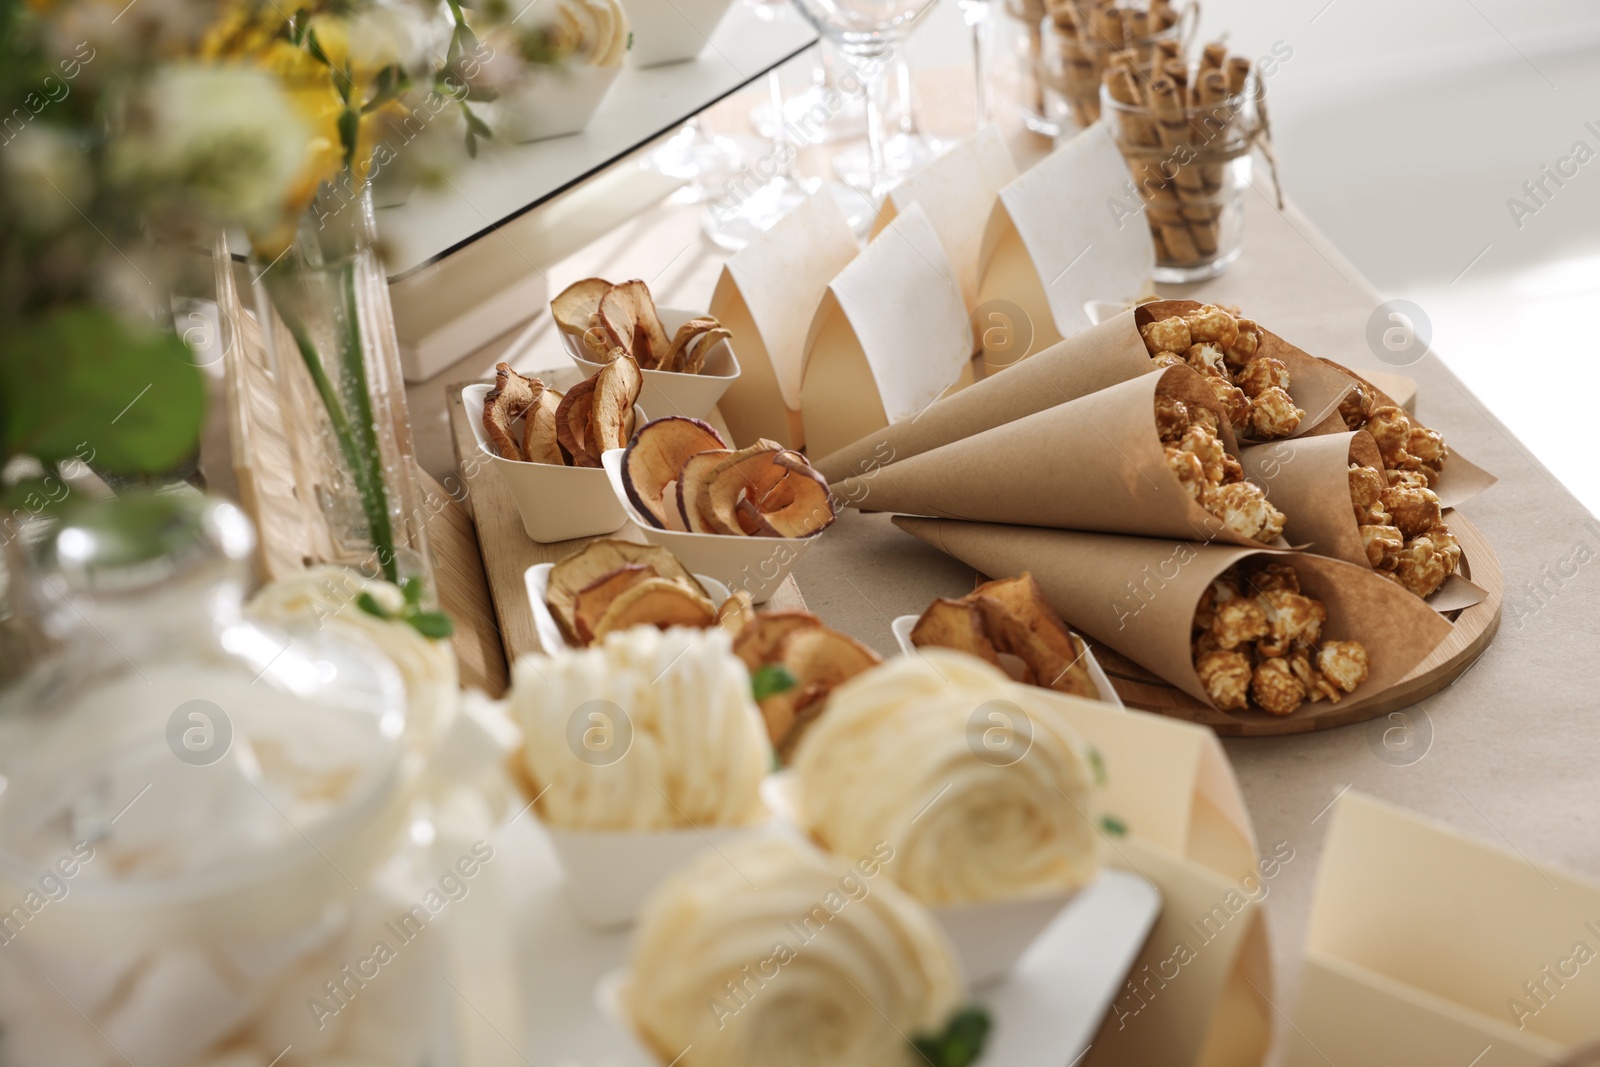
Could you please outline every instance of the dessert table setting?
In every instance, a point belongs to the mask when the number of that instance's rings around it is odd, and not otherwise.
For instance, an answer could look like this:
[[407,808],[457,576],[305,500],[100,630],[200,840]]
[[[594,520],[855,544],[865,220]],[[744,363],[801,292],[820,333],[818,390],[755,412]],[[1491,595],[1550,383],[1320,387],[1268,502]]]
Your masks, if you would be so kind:
[[[1272,141],[1271,87],[1285,56],[1242,54],[1195,0],[552,0],[523,7],[444,0],[172,5],[128,17],[98,0],[6,12],[0,83],[30,118],[0,163],[0,448],[0,1067],[870,1067],[1537,1066],[1600,1061],[1600,878],[1588,671],[1595,626],[1580,571],[1600,549],[1596,522],[1296,204]],[[931,33],[961,64],[908,62]]]

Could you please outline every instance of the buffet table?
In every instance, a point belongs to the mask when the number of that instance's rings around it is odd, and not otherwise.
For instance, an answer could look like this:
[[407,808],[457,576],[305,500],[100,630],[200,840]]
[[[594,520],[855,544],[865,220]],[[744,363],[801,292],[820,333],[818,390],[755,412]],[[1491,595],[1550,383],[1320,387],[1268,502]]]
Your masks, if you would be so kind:
[[[1367,348],[1366,322],[1382,298],[1292,204],[1280,215],[1260,182],[1247,202],[1246,252],[1227,274],[1211,283],[1162,289],[1162,294],[1244,306],[1301,346],[1362,371],[1400,371],[1418,380],[1417,414],[1499,476],[1501,482],[1463,510],[1496,547],[1507,583],[1501,632],[1476,664],[1452,687],[1406,710],[1365,724],[1291,737],[1226,740],[1264,852],[1284,842],[1295,851],[1266,901],[1276,976],[1277,1059],[1286,1045],[1328,811],[1337,797],[1353,788],[1450,825],[1474,837],[1590,877],[1600,877],[1600,855],[1582,830],[1583,814],[1600,804],[1600,782],[1591,771],[1588,721],[1563,712],[1584,709],[1586,657],[1596,626],[1581,594],[1588,580],[1578,568],[1600,550],[1600,526],[1434,355],[1406,368],[1383,367]],[[972,589],[973,571],[891,526],[889,516],[848,511],[793,573],[807,606],[831,625],[890,656],[897,650],[889,620],[920,611],[936,596],[958,596]],[[703,307],[724,256],[699,233],[700,209],[664,204],[618,227],[546,271],[552,291],[590,275],[644,276],[666,306]],[[456,465],[445,408],[446,382],[483,379],[502,358],[524,372],[569,366],[554,327],[544,314],[432,380],[409,388],[419,461],[435,478],[446,479]]]

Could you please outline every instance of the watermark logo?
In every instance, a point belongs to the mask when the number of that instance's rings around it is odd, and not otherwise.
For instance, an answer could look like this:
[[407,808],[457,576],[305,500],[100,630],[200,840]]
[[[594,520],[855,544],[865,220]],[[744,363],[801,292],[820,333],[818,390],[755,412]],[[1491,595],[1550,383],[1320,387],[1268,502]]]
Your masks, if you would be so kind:
[[1367,726],[1368,745],[1379,760],[1392,766],[1403,767],[1414,765],[1422,760],[1431,748],[1433,733],[1431,719],[1424,709],[1413,708],[1391,712],[1385,716],[1370,720]]
[[995,767],[1006,767],[1014,765],[1027,755],[1033,740],[1033,729],[1029,715],[1015,703],[1005,700],[992,700],[976,708],[969,718],[967,726],[967,746],[980,761]]
[[1416,363],[1428,354],[1432,336],[1431,321],[1422,308],[1412,302],[1404,300],[1391,300],[1379,305],[1369,317],[1366,333],[1369,348],[1380,361],[1391,366],[1408,366]]
[[166,730],[167,743],[174,755],[184,763],[199,767],[212,765],[222,759],[230,748],[233,735],[231,721],[221,707],[210,701],[199,699],[180,704],[169,717]]
[[1020,361],[1031,353],[1035,334],[1031,317],[1018,305],[1005,299],[994,299],[981,303],[974,313],[973,322],[976,335],[986,366],[996,368],[1007,367]]
[[630,717],[619,705],[605,699],[593,699],[580,704],[569,717],[566,733],[569,747],[578,759],[592,766],[602,767],[611,765],[622,759],[630,749],[633,739],[633,728]]

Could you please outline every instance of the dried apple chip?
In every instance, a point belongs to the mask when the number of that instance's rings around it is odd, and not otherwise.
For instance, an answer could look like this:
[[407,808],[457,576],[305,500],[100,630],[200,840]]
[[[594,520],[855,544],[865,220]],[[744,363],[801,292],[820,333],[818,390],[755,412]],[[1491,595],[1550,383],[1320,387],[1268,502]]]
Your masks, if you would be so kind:
[[625,354],[620,354],[597,374],[590,414],[587,439],[588,445],[597,456],[607,450],[627,447],[633,417],[633,409],[642,389],[643,379],[637,363]]
[[625,590],[612,601],[593,628],[595,641],[604,638],[607,634],[636,626],[651,625],[664,629],[675,627],[707,628],[715,625],[716,611],[709,599],[686,588],[681,584],[664,578],[646,578]]
[[571,455],[574,467],[601,467],[598,453],[591,451],[588,442],[589,421],[598,374],[573,386],[562,399],[556,413],[556,427],[558,442]]
[[523,415],[524,427],[522,446],[524,457],[531,462],[555,465],[570,465],[570,458],[559,444],[557,433],[557,413],[563,394],[536,380],[538,387],[535,399]]
[[658,576],[672,580],[704,596],[705,590],[672,553],[660,547],[612,539],[603,539],[592,542],[576,553],[556,563],[552,568],[547,582],[546,603],[569,640],[578,643],[576,624],[576,600],[579,592],[606,576],[628,565],[639,564],[650,566]]
[[496,364],[496,385],[485,396],[482,417],[486,433],[497,454],[505,459],[522,460],[527,459],[512,432],[512,423],[523,415],[535,398],[534,387],[539,380],[525,378],[503,362]]
[[613,287],[604,294],[598,308],[599,320],[613,346],[620,347],[636,360],[641,369],[658,369],[662,361],[670,354],[671,342],[666,334],[647,286],[643,281],[637,279]]
[[622,458],[622,479],[626,495],[635,508],[659,528],[674,528],[669,519],[665,498],[667,485],[676,483],[688,460],[697,454],[725,450],[724,441],[710,425],[700,420],[679,416],[668,416],[647,422],[626,446],[627,450]]
[[586,646],[594,640],[596,626],[614,600],[624,592],[647,579],[660,577],[649,564],[628,564],[597,579],[577,593],[574,608],[574,629],[580,643]]
[[587,278],[570,285],[551,301],[552,317],[561,331],[580,339],[593,359],[605,359],[612,348],[598,319],[599,304],[606,293],[612,288],[611,283],[599,278]]
[[917,648],[934,647],[946,648],[968,653],[997,667],[1001,666],[997,650],[987,635],[983,613],[977,606],[965,600],[938,597],[918,619],[910,634],[911,643]]

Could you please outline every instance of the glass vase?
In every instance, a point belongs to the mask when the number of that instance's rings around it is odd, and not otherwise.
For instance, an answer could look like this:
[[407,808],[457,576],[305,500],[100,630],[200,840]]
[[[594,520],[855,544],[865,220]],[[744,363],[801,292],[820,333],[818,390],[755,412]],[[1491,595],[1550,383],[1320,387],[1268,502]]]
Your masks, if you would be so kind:
[[294,470],[297,493],[310,516],[306,562],[341,564],[396,583],[415,576],[432,592],[431,562],[427,549],[422,498],[414,474],[413,449],[387,278],[378,252],[370,186],[346,181],[326,185],[289,246],[269,260],[259,249],[251,261],[252,286]]

